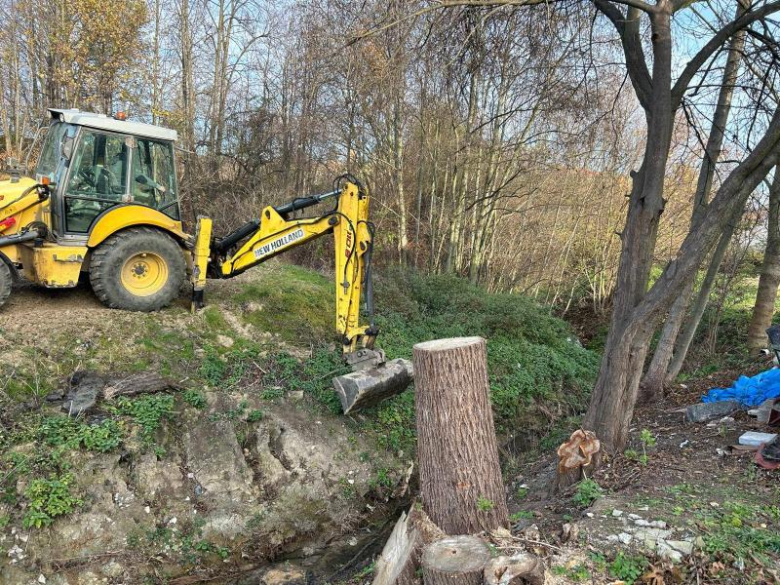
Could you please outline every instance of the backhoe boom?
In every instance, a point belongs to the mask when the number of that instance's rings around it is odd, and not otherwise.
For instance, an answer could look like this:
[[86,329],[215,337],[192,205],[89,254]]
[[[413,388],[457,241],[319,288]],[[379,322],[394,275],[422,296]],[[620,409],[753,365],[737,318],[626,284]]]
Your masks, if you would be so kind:
[[[211,238],[211,219],[199,218],[196,236],[193,282],[193,308],[202,306],[206,277],[231,278],[280,254],[328,234],[333,234],[335,253],[336,328],[341,336],[345,354],[351,354],[362,348],[372,349],[377,332],[373,323],[364,326],[360,322],[360,309],[361,295],[365,293],[368,309],[372,308],[370,277],[370,262],[373,243],[373,227],[368,218],[369,196],[367,190],[354,180],[345,180],[340,187],[330,192],[296,199],[284,205],[266,207],[261,214],[261,219],[252,221],[222,239]],[[322,215],[308,218],[292,217],[296,212],[322,203],[330,199],[336,199],[336,206]]]

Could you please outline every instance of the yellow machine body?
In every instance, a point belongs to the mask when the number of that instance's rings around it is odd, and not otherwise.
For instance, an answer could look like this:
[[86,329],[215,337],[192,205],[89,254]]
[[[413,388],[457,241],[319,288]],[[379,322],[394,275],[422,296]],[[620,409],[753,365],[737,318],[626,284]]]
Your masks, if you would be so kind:
[[[99,245],[112,235],[124,229],[136,226],[151,226],[166,232],[183,242],[191,238],[183,231],[181,223],[156,210],[144,206],[131,204],[119,206],[108,211],[99,218],[90,232],[85,246],[45,240],[21,242],[0,246],[0,253],[10,262],[19,268],[20,274],[27,280],[48,288],[72,288],[78,285],[80,273],[89,269],[85,264],[89,251]],[[32,225],[42,225],[51,230],[51,217],[48,198],[42,200],[36,188],[37,184],[33,179],[25,178],[17,182],[0,181],[0,238],[19,234],[25,227]]]
[[121,230],[137,226],[148,226],[161,229],[181,240],[186,240],[190,238],[183,230],[182,223],[154,209],[144,206],[131,204],[118,206],[102,214],[91,229],[87,243],[88,248],[94,248],[111,236]]
[[[0,183],[0,307],[11,294],[11,280],[20,277],[48,288],[75,288],[82,273],[87,273],[96,296],[109,307],[153,312],[175,300],[188,268],[191,275],[193,309],[203,306],[207,278],[228,279],[291,249],[332,233],[334,244],[335,327],[341,339],[345,359],[357,372],[340,377],[336,385],[346,412],[357,404],[368,404],[374,399],[369,391],[376,387],[380,398],[404,389],[410,380],[410,365],[399,363],[387,367],[383,352],[372,349],[377,332],[372,319],[373,308],[370,271],[374,227],[369,220],[369,193],[349,174],[339,178],[331,192],[294,199],[285,205],[264,207],[261,216],[222,238],[214,237],[212,219],[199,216],[194,237],[184,231],[179,214],[173,147],[176,132],[144,124],[125,122],[72,110],[50,110],[53,120],[34,179],[16,176]],[[335,204],[320,215],[302,217],[298,212],[333,199]],[[361,324],[361,304],[364,300],[370,324]]]
[[40,246],[22,244],[18,245],[21,263],[24,268],[26,278],[46,288],[74,288],[78,283],[79,277],[88,249],[83,246],[68,246],[45,242]]

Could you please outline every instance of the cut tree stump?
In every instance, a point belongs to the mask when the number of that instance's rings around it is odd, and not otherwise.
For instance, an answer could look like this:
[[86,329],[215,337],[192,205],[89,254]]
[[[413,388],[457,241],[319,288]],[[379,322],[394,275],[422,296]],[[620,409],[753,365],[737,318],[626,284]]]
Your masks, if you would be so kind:
[[176,388],[176,386],[158,374],[153,372],[145,372],[134,374],[111,382],[104,387],[103,392],[104,398],[108,400],[121,396],[131,396],[148,393],[154,393],[163,391],[172,388]]
[[499,556],[490,560],[484,570],[484,585],[521,585],[525,584],[534,585],[543,585],[545,581],[545,566],[541,559],[529,553],[519,553],[511,557]]
[[418,571],[422,550],[425,545],[446,536],[438,527],[433,524],[424,512],[413,507],[408,514],[402,513],[375,566],[373,585],[419,585],[421,581]]
[[423,507],[433,522],[449,535],[472,534],[509,526],[509,517],[500,467],[492,409],[490,404],[485,340],[478,336],[431,341],[414,345],[415,396],[421,495]]
[[447,538],[437,541],[427,546],[423,553],[421,562],[424,585],[483,585],[484,570],[491,557],[490,551],[486,543],[476,536],[462,535]]

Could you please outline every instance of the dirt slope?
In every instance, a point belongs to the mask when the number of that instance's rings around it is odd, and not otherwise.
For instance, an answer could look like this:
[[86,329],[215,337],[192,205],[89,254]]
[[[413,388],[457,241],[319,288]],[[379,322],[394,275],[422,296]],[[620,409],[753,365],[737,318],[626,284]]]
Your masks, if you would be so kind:
[[[273,265],[234,281],[214,283],[208,294],[209,309],[191,316],[186,298],[158,314],[143,314],[105,309],[85,285],[71,291],[49,291],[27,286],[18,288],[0,314],[0,399],[3,403],[0,463],[0,583],[91,584],[95,583],[191,583],[203,578],[215,583],[295,582],[305,578],[324,579],[349,566],[358,553],[381,545],[381,532],[403,498],[406,460],[377,447],[375,438],[300,390],[304,358],[311,358],[311,347],[290,344],[283,330],[269,331],[254,324],[278,318],[261,315],[275,298],[264,293],[285,269]],[[62,409],[63,393],[78,386],[74,371],[106,381],[143,372],[159,372],[173,384],[166,392],[129,399],[101,400],[81,417],[69,420]],[[329,368],[338,356],[328,353],[325,332],[312,327],[310,343],[324,346]],[[329,286],[326,278],[296,284],[300,288]],[[327,370],[316,390],[327,395]]]

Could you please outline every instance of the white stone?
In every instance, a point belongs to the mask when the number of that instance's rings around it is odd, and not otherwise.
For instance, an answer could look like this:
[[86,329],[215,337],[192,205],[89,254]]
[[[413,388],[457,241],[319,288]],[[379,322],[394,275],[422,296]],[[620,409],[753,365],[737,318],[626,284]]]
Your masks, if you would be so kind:
[[620,517],[623,515],[623,511],[616,509],[615,508],[612,512],[612,516],[615,517]]
[[618,540],[622,543],[628,545],[633,539],[632,535],[631,535],[627,533],[623,532],[619,534],[618,535]]
[[47,582],[46,577],[42,574],[40,574],[37,580],[38,583],[44,584]]
[[681,541],[669,540],[665,542],[671,547],[686,556],[692,554],[693,550],[693,543],[689,541]]
[[652,523],[646,520],[640,518],[640,519],[634,521],[635,525],[642,527],[651,527]]
[[660,557],[664,558],[676,563],[680,562],[682,559],[682,555],[676,550],[670,547],[666,542],[661,541],[657,543],[656,550]]

